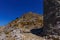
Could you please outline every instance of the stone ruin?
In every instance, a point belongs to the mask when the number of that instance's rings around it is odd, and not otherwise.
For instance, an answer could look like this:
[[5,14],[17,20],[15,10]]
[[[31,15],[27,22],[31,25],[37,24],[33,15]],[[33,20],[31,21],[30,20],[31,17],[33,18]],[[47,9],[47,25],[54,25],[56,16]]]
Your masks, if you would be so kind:
[[[52,36],[55,35],[54,38],[55,36],[57,37],[60,36],[60,0],[44,0],[44,28],[43,28],[43,33],[42,33],[44,36],[52,35]],[[57,35],[57,36],[56,35]],[[57,40],[58,40],[58,39]],[[60,39],[59,39],[60,40]]]

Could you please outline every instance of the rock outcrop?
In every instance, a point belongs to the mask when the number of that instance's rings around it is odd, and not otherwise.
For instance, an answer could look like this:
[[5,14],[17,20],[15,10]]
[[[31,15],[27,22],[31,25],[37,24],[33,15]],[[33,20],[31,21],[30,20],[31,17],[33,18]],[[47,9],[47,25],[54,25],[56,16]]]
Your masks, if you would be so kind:
[[31,29],[36,29],[44,27],[43,26],[43,16],[35,13],[29,12],[23,15],[23,16],[19,18],[19,17],[15,19],[17,20],[14,20],[7,25],[8,26],[13,27],[20,28],[25,32],[30,32]]
[[[0,29],[1,33],[0,31],[0,40],[44,40],[44,38],[31,33],[30,31],[33,29],[38,29],[43,27],[43,16],[35,13],[30,12],[25,14],[21,17],[15,18],[17,19],[12,21],[5,27],[1,27]],[[1,31],[1,30],[2,30],[3,31]]]

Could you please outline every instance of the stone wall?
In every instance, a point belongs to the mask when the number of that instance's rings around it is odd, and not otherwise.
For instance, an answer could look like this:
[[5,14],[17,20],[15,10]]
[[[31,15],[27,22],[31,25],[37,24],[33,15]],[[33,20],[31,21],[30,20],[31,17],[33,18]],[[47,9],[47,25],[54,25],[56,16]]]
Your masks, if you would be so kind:
[[60,4],[58,0],[44,0],[44,27],[43,31],[44,33],[42,34],[49,35],[60,35]]

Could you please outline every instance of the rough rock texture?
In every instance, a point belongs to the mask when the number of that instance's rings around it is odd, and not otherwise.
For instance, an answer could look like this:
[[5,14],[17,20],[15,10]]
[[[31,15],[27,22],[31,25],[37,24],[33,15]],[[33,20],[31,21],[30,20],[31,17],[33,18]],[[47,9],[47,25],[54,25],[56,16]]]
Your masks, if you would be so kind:
[[4,31],[5,27],[3,26],[1,26],[0,29],[0,33]]
[[[0,40],[44,40],[45,39],[39,36],[37,36],[31,33],[22,33],[20,29],[17,28],[12,30],[13,31],[7,32],[8,30],[6,30],[6,31],[4,30],[5,32],[2,32],[0,33]],[[5,33],[6,32],[6,33]]]
[[[30,31],[33,29],[37,29],[42,28],[43,24],[43,16],[41,15],[36,14],[31,12],[28,13],[23,15],[22,17],[16,18],[16,20],[14,20],[11,22],[5,27],[1,27],[0,30],[1,31],[0,34],[0,40],[44,40],[44,38],[31,33]],[[36,32],[36,31],[35,30],[35,32]]]
[[[54,35],[58,38],[59,38],[60,34],[60,1],[58,0],[44,0],[44,25],[43,32],[44,30],[43,34],[49,36],[47,35],[52,35],[53,36]],[[60,39],[57,39],[55,40],[60,40]]]
[[44,27],[43,26],[43,16],[35,13],[29,12],[25,14],[21,17],[16,18],[16,20],[14,20],[7,25],[7,26],[14,27],[12,26],[19,28],[20,28],[25,32],[30,32],[31,29],[36,29]]

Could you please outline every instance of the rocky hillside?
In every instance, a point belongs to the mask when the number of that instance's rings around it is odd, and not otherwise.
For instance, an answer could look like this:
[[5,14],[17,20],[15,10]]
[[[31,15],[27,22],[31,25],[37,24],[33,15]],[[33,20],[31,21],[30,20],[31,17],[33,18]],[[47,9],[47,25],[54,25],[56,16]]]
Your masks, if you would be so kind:
[[44,40],[44,38],[37,36],[31,33],[22,33],[20,29],[15,29],[11,31],[7,33],[8,32],[1,32],[0,35],[0,40]]
[[19,17],[12,21],[5,27],[1,27],[0,30],[1,31],[0,34],[0,40],[44,40],[44,38],[31,33],[30,31],[33,29],[38,29],[43,27],[43,16],[35,13],[30,12],[25,14],[21,17]]
[[0,26],[0,32],[4,31],[4,28],[6,27]]
[[43,16],[35,13],[29,12],[23,15],[21,16],[23,17],[19,17],[15,19],[17,20],[14,20],[7,25],[9,27],[13,27],[20,28],[24,31],[30,31],[31,29],[35,29],[42,28],[43,24]]

